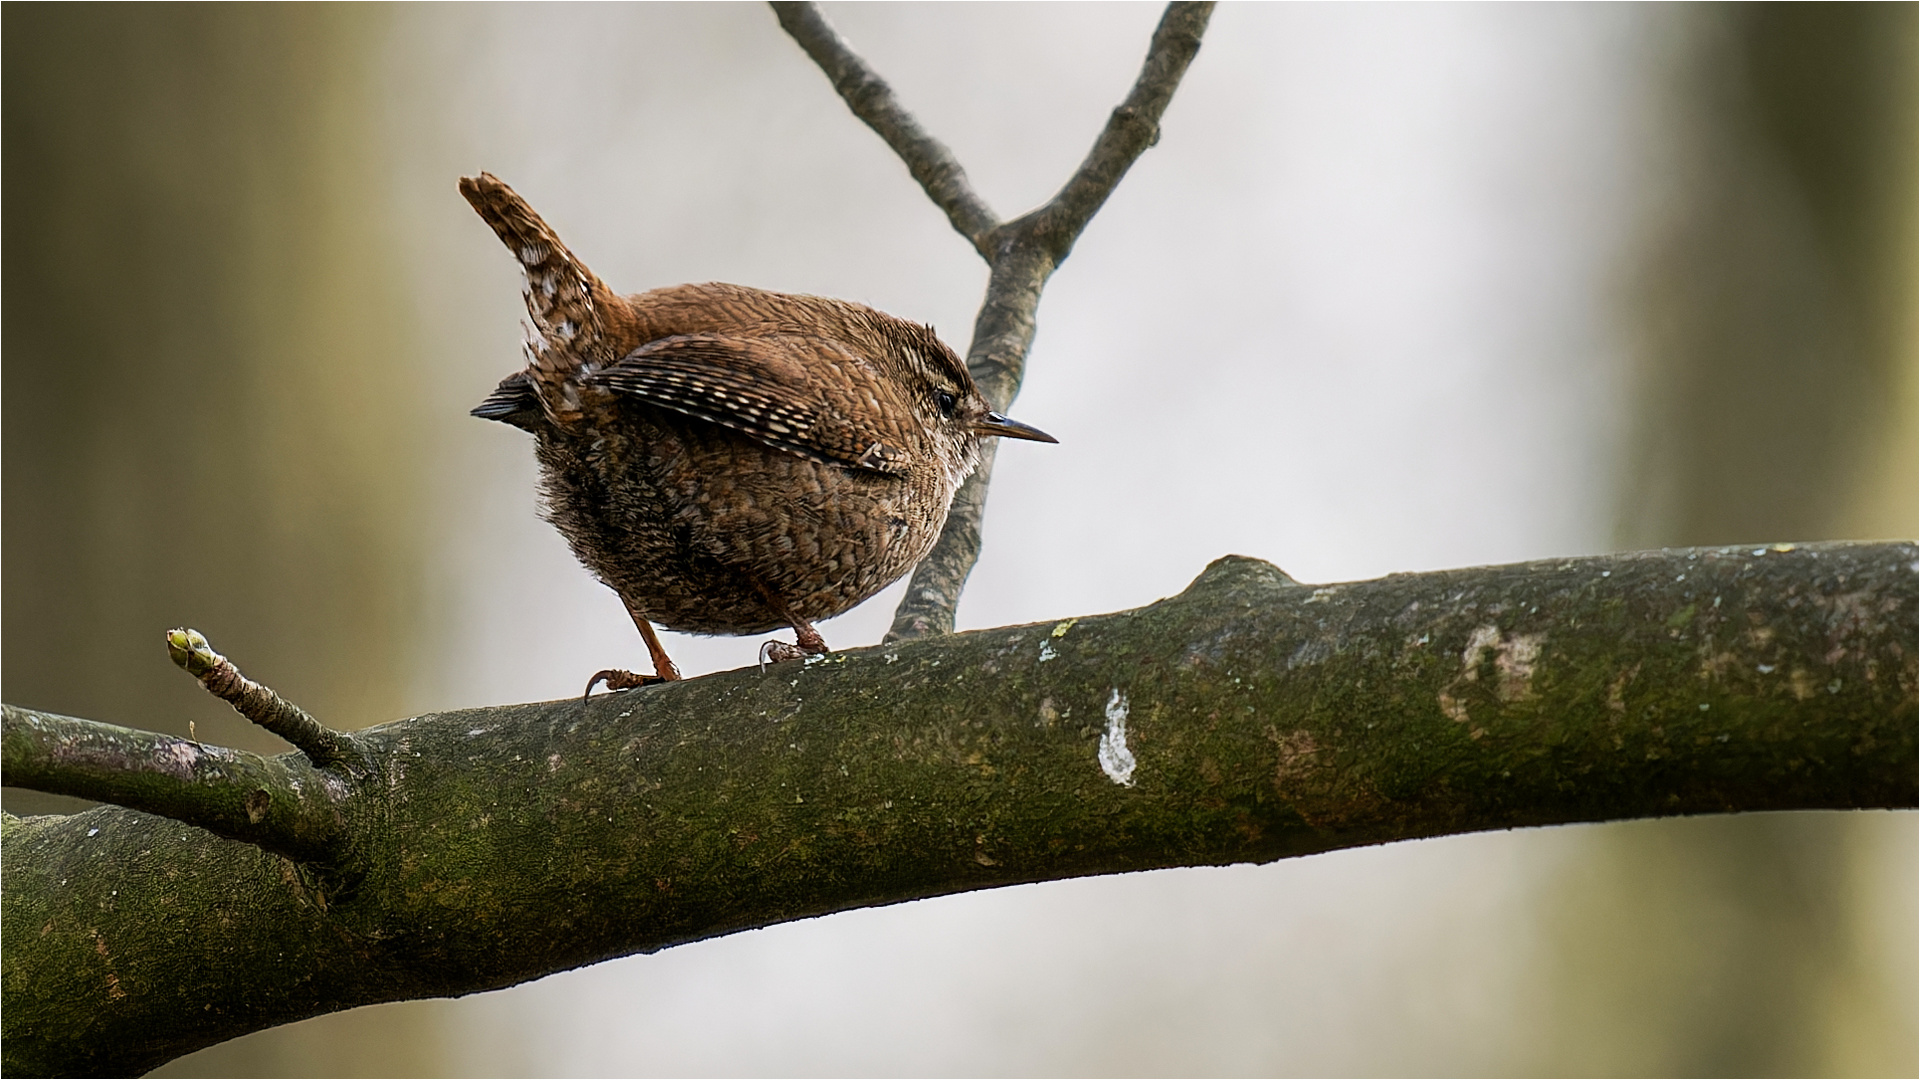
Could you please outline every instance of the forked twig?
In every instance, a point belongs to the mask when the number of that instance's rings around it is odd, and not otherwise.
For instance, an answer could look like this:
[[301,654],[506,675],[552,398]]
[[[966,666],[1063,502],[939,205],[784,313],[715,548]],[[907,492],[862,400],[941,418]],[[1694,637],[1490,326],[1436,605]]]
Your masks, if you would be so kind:
[[[1159,139],[1159,121],[1196,53],[1214,6],[1211,2],[1170,3],[1154,34],[1141,73],[1072,177],[1049,202],[1013,221],[1001,223],[973,190],[962,167],[943,144],[925,131],[883,80],[839,36],[811,2],[773,2],[779,22],[821,68],[853,112],[885,140],[957,230],[990,265],[989,285],[976,322],[967,362],[974,379],[994,407],[1005,409],[1017,394],[1035,329],[1035,315],[1044,284],[1136,159]],[[893,641],[952,631],[960,593],[979,553],[986,492],[996,447],[990,439],[982,448],[980,465],[955,496],[944,530],[931,553],[918,566],[885,640]]]

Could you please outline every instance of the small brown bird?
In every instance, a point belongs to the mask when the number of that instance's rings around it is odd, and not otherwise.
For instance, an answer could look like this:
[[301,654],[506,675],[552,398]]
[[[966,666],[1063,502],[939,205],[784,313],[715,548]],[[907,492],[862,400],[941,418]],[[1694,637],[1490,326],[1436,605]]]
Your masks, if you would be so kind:
[[769,642],[762,654],[780,661],[828,651],[812,622],[842,613],[898,579],[928,552],[944,525],[954,491],[976,466],[980,439],[994,435],[1054,443],[1052,436],[991,411],[962,362],[930,329],[854,303],[718,283],[682,285],[619,297],[573,256],[525,201],[498,179],[485,174],[460,180],[460,191],[512,252],[526,274],[527,368],[506,378],[472,413],[534,434],[545,513],[584,565],[620,596],[651,653],[655,675],[603,670],[588,684],[620,689],[680,678],[651,624],[698,634],[751,635],[791,625],[798,643]]

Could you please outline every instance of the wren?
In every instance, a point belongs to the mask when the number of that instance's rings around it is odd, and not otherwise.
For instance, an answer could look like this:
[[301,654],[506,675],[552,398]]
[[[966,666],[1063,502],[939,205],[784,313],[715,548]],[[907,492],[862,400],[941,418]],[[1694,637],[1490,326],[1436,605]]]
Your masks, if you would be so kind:
[[544,513],[586,568],[619,595],[652,656],[653,675],[601,670],[587,685],[623,689],[680,677],[652,626],[707,635],[751,635],[792,626],[797,642],[763,645],[762,659],[788,660],[829,651],[812,623],[844,612],[898,579],[926,555],[942,530],[955,490],[976,466],[981,439],[996,436],[1056,442],[1042,431],[993,412],[959,358],[927,327],[852,302],[717,283],[678,285],[622,298],[583,265],[519,195],[484,172],[459,182],[460,192],[508,247],[525,274],[527,367],[505,379],[471,414],[522,428],[534,436]]

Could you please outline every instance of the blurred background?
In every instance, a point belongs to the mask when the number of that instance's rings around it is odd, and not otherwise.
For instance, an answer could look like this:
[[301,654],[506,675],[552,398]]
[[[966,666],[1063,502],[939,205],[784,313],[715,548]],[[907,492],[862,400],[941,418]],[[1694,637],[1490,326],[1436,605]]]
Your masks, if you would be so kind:
[[[361,726],[437,709],[574,695],[589,672],[644,656],[622,609],[536,517],[527,437],[465,413],[520,361],[518,271],[453,190],[456,176],[487,168],[515,185],[616,289],[715,279],[856,299],[935,326],[964,350],[985,267],[760,6],[7,6],[4,18],[4,698],[12,703],[278,751],[166,662],[162,631],[195,625],[245,669],[338,726]],[[1652,546],[1916,536],[1915,5],[1223,6],[1151,149],[1093,223],[1047,291],[1019,415],[1063,441],[1003,448],[963,628],[1128,608],[1177,591],[1218,554],[1260,555],[1307,582]],[[468,999],[365,1008],[243,1038],[168,1065],[162,1075],[1456,1074],[1913,1075],[1916,1062],[1916,829],[1912,812],[1706,818],[1475,835],[1285,861],[1020,887],[837,915],[631,958]],[[1157,5],[827,5],[827,13],[1010,217],[1061,184],[1138,71]],[[668,638],[688,674],[751,664],[757,641]],[[837,648],[877,642],[899,588],[822,628]],[[7,790],[13,813],[65,812],[83,804]]]

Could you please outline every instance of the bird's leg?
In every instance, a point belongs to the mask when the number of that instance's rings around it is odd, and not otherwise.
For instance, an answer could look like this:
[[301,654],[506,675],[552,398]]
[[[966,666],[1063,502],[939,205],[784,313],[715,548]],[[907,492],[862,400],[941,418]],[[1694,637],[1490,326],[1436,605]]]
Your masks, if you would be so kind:
[[682,677],[674,662],[670,659],[649,619],[629,606],[628,609],[647,647],[657,678],[662,681],[680,681]]
[[650,675],[634,673],[621,669],[609,669],[598,672],[591,678],[583,698],[590,695],[597,684],[605,683],[609,690],[621,690],[640,687],[660,682],[681,680],[682,676],[666,652],[648,618],[628,603],[627,609],[648,648],[655,673]]
[[805,658],[810,655],[823,655],[830,651],[823,638],[810,622],[796,614],[782,599],[756,577],[747,574],[748,579],[774,613],[791,625],[796,633],[796,643],[791,645],[777,640],[771,640],[761,645],[760,656],[762,667],[769,663],[777,663]]

